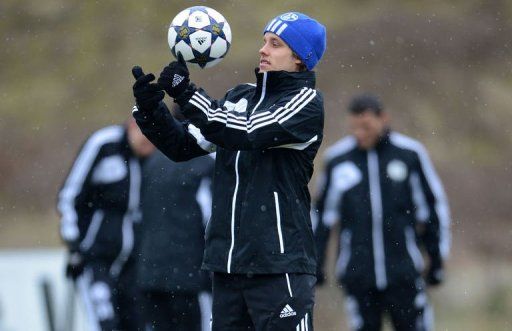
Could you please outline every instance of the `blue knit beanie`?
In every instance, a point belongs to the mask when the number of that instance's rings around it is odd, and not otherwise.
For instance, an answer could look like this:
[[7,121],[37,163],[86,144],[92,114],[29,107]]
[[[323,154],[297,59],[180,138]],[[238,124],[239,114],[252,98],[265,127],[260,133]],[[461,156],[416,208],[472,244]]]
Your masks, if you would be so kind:
[[288,46],[294,51],[306,66],[308,70],[312,70],[321,58],[326,48],[326,30],[324,26],[317,21],[304,14],[297,12],[289,12],[278,16],[271,20],[266,26],[263,33],[270,32],[275,34],[285,41]]

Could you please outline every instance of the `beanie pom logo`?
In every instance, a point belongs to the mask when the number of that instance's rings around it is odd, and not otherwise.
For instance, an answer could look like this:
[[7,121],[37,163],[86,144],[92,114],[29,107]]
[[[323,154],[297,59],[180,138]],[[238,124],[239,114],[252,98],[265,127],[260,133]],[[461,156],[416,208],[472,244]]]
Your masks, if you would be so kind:
[[288,12],[290,13],[286,13],[280,16],[280,19],[284,21],[296,21],[298,19],[298,15],[292,12]]

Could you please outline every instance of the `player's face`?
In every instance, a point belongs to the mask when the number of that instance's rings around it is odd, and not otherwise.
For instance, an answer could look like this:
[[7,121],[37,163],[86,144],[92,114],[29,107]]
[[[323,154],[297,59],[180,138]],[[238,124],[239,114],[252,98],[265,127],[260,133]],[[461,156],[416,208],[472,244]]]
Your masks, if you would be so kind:
[[356,137],[359,147],[366,150],[371,149],[375,146],[384,132],[388,124],[388,117],[386,113],[382,113],[378,115],[371,111],[366,111],[360,114],[349,115],[349,125],[352,134]]
[[301,61],[293,55],[291,48],[277,35],[269,32],[264,34],[263,45],[259,51],[260,57],[259,68],[260,72],[277,71],[283,71],[294,72],[299,71]]
[[128,138],[130,146],[133,150],[134,154],[140,157],[145,157],[150,155],[155,149],[154,145],[144,136],[137,125],[134,120],[130,120],[128,127]]

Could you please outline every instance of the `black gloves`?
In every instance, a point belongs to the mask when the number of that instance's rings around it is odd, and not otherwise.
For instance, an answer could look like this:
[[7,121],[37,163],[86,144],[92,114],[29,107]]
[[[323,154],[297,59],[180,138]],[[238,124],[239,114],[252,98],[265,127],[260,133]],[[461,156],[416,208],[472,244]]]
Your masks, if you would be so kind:
[[83,273],[84,267],[84,261],[82,255],[78,252],[70,252],[68,257],[68,261],[66,267],[66,276],[74,281]]
[[155,81],[155,77],[152,73],[145,75],[141,67],[135,65],[132,69],[132,73],[136,81],[133,86],[133,93],[135,97],[138,109],[144,112],[147,112],[157,108],[159,104],[163,99],[165,95],[164,90],[168,93],[169,96],[175,99],[179,96],[186,90],[190,83],[189,76],[189,71],[181,53],[178,53],[178,61],[173,61],[163,69],[158,80],[158,84],[150,82]]
[[430,265],[427,271],[426,276],[426,283],[431,286],[435,286],[441,284],[444,279],[444,272],[442,264],[442,261],[440,257],[436,257],[432,258],[431,256],[430,261]]
[[185,91],[189,85],[190,81],[189,76],[189,71],[181,53],[178,53],[178,61],[173,61],[163,69],[158,80],[158,85],[167,92],[169,96],[175,99],[181,95]]
[[159,103],[163,100],[165,94],[162,89],[159,85],[155,83],[151,83],[155,78],[154,74],[149,74],[145,75],[141,67],[135,65],[132,69],[132,73],[136,81],[133,86],[133,93],[135,97],[138,109],[144,112],[150,111],[158,107]]

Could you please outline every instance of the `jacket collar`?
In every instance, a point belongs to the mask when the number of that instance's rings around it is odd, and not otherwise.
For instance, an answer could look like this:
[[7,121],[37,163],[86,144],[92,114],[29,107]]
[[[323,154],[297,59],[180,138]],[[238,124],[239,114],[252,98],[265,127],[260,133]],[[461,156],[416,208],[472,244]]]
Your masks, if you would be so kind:
[[[379,138],[376,144],[370,149],[369,150],[361,148],[362,147],[357,146],[357,149],[362,152],[367,152],[371,150],[379,151],[383,149],[386,146],[390,144],[390,136],[391,132],[392,132],[390,128],[386,128],[382,134]],[[355,140],[355,136],[353,136],[354,138]]]
[[390,128],[386,128],[385,130],[379,139],[375,147],[375,150],[380,150],[390,143],[390,135],[391,131]]
[[264,86],[267,91],[275,92],[293,89],[297,89],[297,87],[304,87],[315,88],[315,72],[313,71],[292,72],[282,71],[271,71],[263,73],[259,73],[259,68],[255,68],[255,72],[257,81],[257,90],[259,94]]

